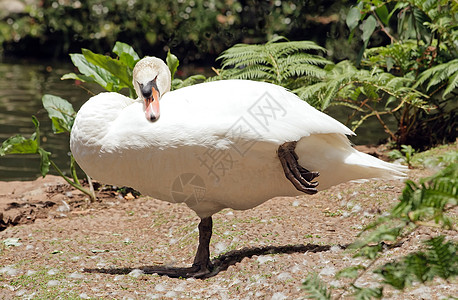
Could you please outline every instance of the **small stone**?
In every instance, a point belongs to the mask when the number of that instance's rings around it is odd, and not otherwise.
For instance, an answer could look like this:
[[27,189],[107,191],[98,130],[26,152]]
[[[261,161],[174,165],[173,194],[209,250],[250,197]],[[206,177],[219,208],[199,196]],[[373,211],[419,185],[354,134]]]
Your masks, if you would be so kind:
[[16,276],[18,274],[18,270],[13,268],[9,266],[6,266],[0,269],[0,274],[6,274],[10,276]]
[[166,290],[166,288],[164,284],[158,284],[155,286],[155,290],[159,292],[162,292]]
[[57,269],[52,269],[48,271],[47,274],[50,275],[55,275],[59,272],[58,271]]
[[63,200],[61,200],[62,204],[62,205],[59,206],[56,210],[59,212],[70,212],[71,209],[67,202]]
[[259,256],[257,259],[258,263],[263,264],[269,261],[275,261],[275,259],[273,257],[269,256]]
[[50,280],[49,282],[48,280],[47,286],[56,286],[60,284],[61,283],[57,280]]
[[4,242],[5,246],[18,246],[22,245],[22,243],[18,241],[21,239],[17,238],[8,238],[4,240],[3,239],[3,244]]
[[282,272],[284,273],[280,273],[277,277],[278,280],[280,280],[284,281],[292,278],[291,274],[287,272]]
[[284,295],[284,294],[280,292],[276,292],[272,297],[271,300],[283,300],[288,298]]
[[144,274],[144,271],[139,269],[135,269],[131,271],[128,275],[132,277],[136,278]]
[[321,272],[320,271],[319,275],[324,276],[330,276],[335,275],[336,271],[334,267],[327,267],[323,268]]
[[85,277],[83,275],[76,272],[72,273],[68,276],[68,277],[72,279],[81,279]]

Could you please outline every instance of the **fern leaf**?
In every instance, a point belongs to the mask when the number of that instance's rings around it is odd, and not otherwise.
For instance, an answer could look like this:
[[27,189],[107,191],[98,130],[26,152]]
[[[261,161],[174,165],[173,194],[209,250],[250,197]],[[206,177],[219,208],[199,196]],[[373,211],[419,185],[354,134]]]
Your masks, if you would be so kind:
[[405,265],[402,261],[400,262],[393,262],[387,263],[381,267],[375,270],[374,273],[380,274],[383,278],[383,282],[397,289],[402,290],[412,282],[412,279]]
[[405,264],[406,269],[410,271],[415,277],[417,280],[423,283],[424,282],[432,279],[429,275],[430,269],[426,255],[422,252],[416,252],[407,256],[403,259]]
[[454,74],[449,78],[447,87],[444,91],[443,96],[443,98],[449,94],[458,87],[458,72],[457,72]]
[[379,299],[382,298],[383,294],[383,287],[369,288],[360,288],[353,285],[353,287],[356,291],[353,294],[356,300],[369,300],[375,298]]
[[312,274],[314,275],[309,275],[303,283],[303,287],[301,287],[307,291],[307,292],[306,296],[310,299],[329,300],[331,299],[331,293],[328,289],[325,283],[320,280],[317,275],[318,274]]
[[343,269],[338,272],[335,277],[338,279],[343,278],[356,278],[358,275],[358,271],[362,269],[363,270],[365,270],[367,268],[361,265],[356,265],[358,266],[351,266]]
[[457,250],[457,245],[449,241],[444,243],[445,237],[441,235],[425,242],[429,247],[426,253],[431,269],[430,270],[430,277],[438,276],[445,279],[458,275],[458,258],[456,254]]
[[228,79],[232,78],[243,79],[250,79],[264,81],[282,85],[286,87],[290,87],[292,82],[298,78],[306,76],[308,77],[321,78],[327,74],[319,67],[332,63],[319,55],[307,53],[311,51],[324,53],[325,49],[310,41],[291,41],[281,42],[286,38],[278,37],[262,45],[250,45],[238,44],[224,51],[218,59],[222,61],[222,77]]
[[455,59],[446,63],[438,65],[427,70],[421,73],[414,87],[415,88],[427,82],[428,81],[426,88],[428,90],[437,85],[445,81],[448,81],[447,87],[444,92],[443,96],[445,96],[451,92],[457,87],[458,83],[457,75],[458,73],[458,59]]

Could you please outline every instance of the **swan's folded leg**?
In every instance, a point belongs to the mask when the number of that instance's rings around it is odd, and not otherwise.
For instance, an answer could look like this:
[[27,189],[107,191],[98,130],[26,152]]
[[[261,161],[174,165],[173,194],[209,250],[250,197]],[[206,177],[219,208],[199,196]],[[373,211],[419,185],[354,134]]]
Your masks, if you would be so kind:
[[287,142],[279,146],[278,151],[278,156],[282,165],[286,177],[296,188],[298,190],[308,194],[314,194],[319,191],[315,188],[318,186],[318,182],[312,182],[313,179],[320,175],[318,172],[311,172],[299,165],[298,161],[298,157],[294,150],[296,146],[297,142]]

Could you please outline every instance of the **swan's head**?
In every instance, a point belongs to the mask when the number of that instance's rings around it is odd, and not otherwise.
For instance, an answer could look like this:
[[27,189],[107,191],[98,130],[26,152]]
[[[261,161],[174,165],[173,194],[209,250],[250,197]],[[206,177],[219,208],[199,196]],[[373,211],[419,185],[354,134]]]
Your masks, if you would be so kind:
[[144,104],[145,117],[152,122],[157,121],[160,115],[159,100],[164,94],[170,90],[171,80],[171,74],[169,69],[165,63],[162,60],[155,57],[146,57],[138,61],[133,70],[133,84],[136,92],[140,99],[142,99]]

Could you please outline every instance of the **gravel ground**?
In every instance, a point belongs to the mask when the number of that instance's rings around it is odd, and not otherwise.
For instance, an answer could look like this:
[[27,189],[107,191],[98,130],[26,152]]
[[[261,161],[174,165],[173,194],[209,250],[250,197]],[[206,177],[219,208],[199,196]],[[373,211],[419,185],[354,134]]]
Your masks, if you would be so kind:
[[[334,297],[345,291],[341,287],[349,281],[334,279],[335,273],[342,268],[360,263],[367,264],[365,260],[353,258],[351,252],[340,247],[354,241],[361,228],[388,209],[401,193],[404,183],[397,181],[372,181],[361,184],[346,183],[312,196],[288,197],[275,198],[253,209],[245,211],[224,210],[214,216],[214,228],[211,246],[211,256],[227,258],[227,266],[215,276],[207,279],[179,279],[145,273],[141,270],[153,265],[180,267],[192,265],[198,238],[197,224],[199,220],[193,212],[184,205],[171,204],[147,197],[123,197],[112,191],[101,193],[101,202],[89,204],[84,200],[84,196],[72,190],[56,176],[26,183],[20,182],[0,183],[0,211],[5,229],[0,232],[0,299],[271,299],[305,299],[305,292],[301,287],[303,281],[313,271],[331,287]],[[402,293],[392,289],[385,289],[385,296],[392,299],[438,299],[458,295],[457,281],[436,280],[426,285],[414,285]],[[402,246],[386,252],[380,264],[416,249],[419,240],[435,233],[424,230],[415,233]],[[369,272],[356,282],[361,287],[373,286],[381,279]],[[415,179],[429,174],[423,170],[412,170],[408,176]]]

